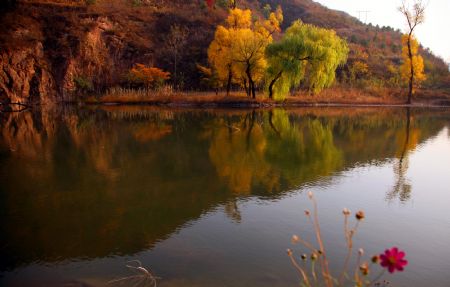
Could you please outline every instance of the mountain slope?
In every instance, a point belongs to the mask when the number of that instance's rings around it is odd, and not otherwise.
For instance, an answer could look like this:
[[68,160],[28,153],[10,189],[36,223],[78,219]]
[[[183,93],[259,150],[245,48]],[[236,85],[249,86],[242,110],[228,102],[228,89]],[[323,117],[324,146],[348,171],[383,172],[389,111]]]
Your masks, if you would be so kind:
[[[217,4],[215,9],[207,9],[204,0],[181,0],[167,1],[145,0],[21,0],[10,10],[1,12],[0,27],[0,101],[27,102],[75,101],[81,88],[87,87],[92,91],[98,93],[111,86],[124,84],[124,76],[135,63],[142,63],[159,67],[174,74],[177,62],[177,81],[182,89],[203,89],[196,63],[207,65],[207,48],[213,37],[216,26],[224,21],[228,11]],[[368,64],[369,72],[358,77],[367,79],[364,84],[388,85],[395,75],[395,69],[401,62],[400,32],[387,27],[376,27],[366,25],[345,13],[332,10],[310,0],[238,0],[238,7],[251,9],[262,18],[262,7],[268,3],[274,8],[281,4],[285,14],[284,29],[297,19],[319,26],[334,29],[349,41],[351,50],[348,64],[338,71],[338,79],[345,83],[349,81],[353,63],[360,60]],[[444,85],[449,72],[444,62],[427,51],[423,51],[428,76],[427,87],[436,87]],[[181,28],[188,37],[176,56],[167,44],[174,26]]]
[[[369,69],[371,78],[387,81],[394,76],[389,68],[389,64],[397,68],[401,62],[401,32],[390,27],[381,27],[370,24],[366,25],[357,19],[344,12],[329,9],[320,4],[310,0],[261,0],[262,5],[268,4],[274,7],[279,4],[283,7],[285,16],[284,29],[293,21],[299,18],[304,22],[335,30],[342,37],[346,38],[350,45],[351,50],[349,64],[357,60],[367,62]],[[443,85],[448,76],[448,69],[446,63],[440,58],[433,55],[430,50],[421,48],[421,54],[424,58],[425,62],[425,67],[428,80],[424,85],[429,88],[436,87]]]

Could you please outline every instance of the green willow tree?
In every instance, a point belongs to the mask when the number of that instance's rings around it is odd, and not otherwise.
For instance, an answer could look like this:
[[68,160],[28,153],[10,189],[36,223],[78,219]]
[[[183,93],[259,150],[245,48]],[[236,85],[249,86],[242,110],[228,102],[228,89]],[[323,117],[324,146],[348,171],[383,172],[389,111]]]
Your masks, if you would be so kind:
[[331,86],[335,79],[335,72],[338,66],[346,62],[349,50],[346,41],[337,36],[335,31],[317,27],[309,24],[304,24],[301,20],[297,20],[288,28],[282,39],[278,42],[270,44],[266,50],[266,57],[268,62],[267,77],[267,81],[269,93],[269,98],[283,99],[288,93],[291,88],[298,86],[304,80],[312,93],[317,93],[324,88]]

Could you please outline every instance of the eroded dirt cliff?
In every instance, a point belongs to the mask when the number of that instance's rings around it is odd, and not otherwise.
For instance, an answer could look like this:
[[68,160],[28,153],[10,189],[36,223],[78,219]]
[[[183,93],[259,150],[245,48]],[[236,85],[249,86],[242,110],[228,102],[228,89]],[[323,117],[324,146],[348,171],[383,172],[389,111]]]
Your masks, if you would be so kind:
[[[195,70],[196,63],[205,61],[207,44],[212,38],[215,25],[223,18],[223,11],[210,13],[206,10],[194,9],[199,7],[198,1],[175,1],[169,10],[166,3],[162,6],[151,4],[135,7],[122,1],[104,1],[92,6],[72,1],[72,5],[65,3],[25,1],[20,1],[15,8],[1,15],[0,24],[0,102],[35,103],[53,103],[61,101],[72,101],[78,99],[80,92],[98,93],[111,86],[123,84],[124,76],[134,64],[139,63],[157,66],[170,71],[173,64],[170,52],[165,47],[166,38],[173,25],[183,25],[189,34],[188,43],[180,56],[191,59],[179,65],[178,70]],[[184,75],[183,84],[188,86],[197,81],[195,73],[188,73]]]

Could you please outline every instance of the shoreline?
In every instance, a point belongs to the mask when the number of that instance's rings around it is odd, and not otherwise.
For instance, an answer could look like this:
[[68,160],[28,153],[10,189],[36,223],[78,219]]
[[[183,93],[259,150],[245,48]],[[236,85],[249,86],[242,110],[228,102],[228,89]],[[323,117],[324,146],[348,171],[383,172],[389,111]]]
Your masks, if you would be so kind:
[[395,94],[385,94],[381,96],[377,96],[366,94],[336,93],[332,91],[317,96],[303,95],[290,96],[281,101],[273,100],[264,97],[253,99],[238,93],[232,94],[228,96],[214,94],[209,92],[203,93],[183,93],[147,95],[126,95],[103,96],[101,97],[89,96],[83,99],[50,102],[44,103],[28,103],[16,102],[10,103],[0,102],[0,112],[7,112],[12,107],[20,107],[20,111],[35,107],[66,105],[91,106],[149,106],[171,108],[190,108],[207,109],[211,108],[248,109],[283,108],[319,107],[352,108],[370,107],[417,108],[450,108],[450,94],[432,94],[430,93],[417,95],[413,100],[412,104],[405,103],[405,98]]
[[90,106],[152,106],[180,108],[237,108],[279,108],[324,107],[348,107],[346,108],[353,107],[357,108],[364,107],[381,107],[404,108],[450,108],[450,103],[446,104],[426,103],[399,104],[391,103],[351,103],[329,102],[265,102],[267,101],[261,102],[256,101],[252,102],[246,101],[232,101],[216,102],[206,101],[202,102],[194,101],[185,101],[181,102],[175,101],[127,101],[96,102],[89,101],[85,102],[65,102],[65,104],[74,104]]
[[128,90],[116,92],[99,97],[95,97],[91,96],[75,102],[87,105],[141,105],[152,106],[202,108],[264,108],[287,107],[450,107],[450,92],[438,90],[420,90],[414,98],[412,104],[408,104],[404,95],[399,91],[385,90],[373,92],[357,89],[330,88],[325,90],[318,94],[313,96],[307,93],[301,93],[289,96],[282,100],[276,100],[263,97],[251,98],[241,92],[234,92],[227,96],[223,94],[218,94],[210,92],[184,92],[152,93],[152,91],[140,91]]

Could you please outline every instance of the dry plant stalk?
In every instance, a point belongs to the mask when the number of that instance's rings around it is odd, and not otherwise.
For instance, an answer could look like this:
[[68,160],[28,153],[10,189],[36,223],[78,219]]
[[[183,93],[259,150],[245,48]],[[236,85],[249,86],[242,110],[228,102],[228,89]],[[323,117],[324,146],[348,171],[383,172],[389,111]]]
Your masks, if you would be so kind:
[[[287,253],[293,265],[300,275],[302,280],[300,285],[305,287],[318,286],[324,286],[328,287],[339,286],[385,286],[390,285],[388,281],[377,282],[384,274],[385,270],[381,270],[379,274],[372,279],[368,278],[372,265],[379,263],[391,273],[398,271],[403,271],[403,267],[407,265],[408,261],[404,260],[405,252],[401,251],[394,247],[389,250],[386,250],[384,254],[373,256],[370,265],[367,261],[362,262],[364,251],[362,248],[358,249],[356,266],[351,277],[348,273],[349,265],[353,252],[353,239],[358,229],[360,223],[365,217],[364,211],[359,211],[355,213],[356,222],[353,227],[349,228],[349,219],[351,212],[345,207],[343,211],[344,219],[344,230],[347,252],[345,260],[343,264],[343,268],[338,277],[334,277],[329,268],[329,263],[319,223],[317,202],[312,192],[308,192],[308,196],[313,204],[313,213],[305,209],[305,214],[313,227],[315,232],[316,242],[319,247],[317,248],[311,243],[296,235],[292,235],[292,243],[295,244],[299,243],[310,252],[310,256],[304,253],[300,257],[302,262],[297,261],[292,250],[288,248]],[[311,263],[310,271],[309,273],[306,264],[309,256]],[[320,272],[316,273],[316,261],[318,261],[320,266]]]
[[[133,260],[126,263],[129,263],[125,266],[133,271],[136,275],[127,276],[112,280],[107,282],[107,286],[122,286],[145,287],[150,286],[153,287],[157,287],[157,281],[158,277],[154,276],[152,272],[148,269],[142,266],[141,262],[138,260]],[[134,265],[130,264],[130,263],[134,263]]]

